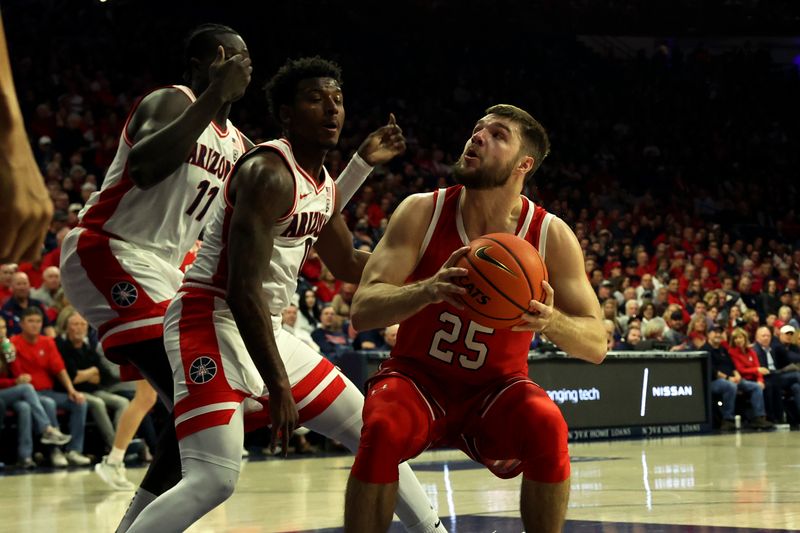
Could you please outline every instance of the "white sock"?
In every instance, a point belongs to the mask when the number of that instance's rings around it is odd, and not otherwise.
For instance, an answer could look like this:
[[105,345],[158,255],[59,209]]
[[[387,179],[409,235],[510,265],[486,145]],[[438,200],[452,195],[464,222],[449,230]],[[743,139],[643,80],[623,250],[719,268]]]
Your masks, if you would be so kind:
[[[305,426],[314,431],[341,442],[351,451],[357,452],[362,424],[361,415],[363,404],[363,396],[355,386],[345,378],[346,388],[334,402],[322,413],[313,419],[306,422]],[[398,466],[399,474],[398,495],[395,512],[407,531],[415,533],[446,533],[422,486],[407,463],[402,463]]]
[[151,493],[143,488],[139,487],[136,492],[132,500],[115,533],[125,533],[141,512],[147,506],[156,499],[156,495]]
[[108,464],[114,465],[122,463],[124,460],[126,450],[115,447],[112,447],[112,449],[108,455],[108,459],[107,460]]
[[402,522],[407,531],[411,533],[446,533],[446,530],[437,514],[431,505],[430,501],[416,477],[407,463],[401,463],[398,467],[399,474],[398,495],[395,512]]

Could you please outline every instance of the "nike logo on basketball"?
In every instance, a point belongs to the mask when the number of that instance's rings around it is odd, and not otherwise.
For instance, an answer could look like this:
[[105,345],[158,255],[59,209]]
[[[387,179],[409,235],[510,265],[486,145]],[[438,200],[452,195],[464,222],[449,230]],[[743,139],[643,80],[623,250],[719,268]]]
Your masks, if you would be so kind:
[[503,270],[516,277],[516,273],[514,272],[501,262],[496,259],[488,254],[487,250],[491,248],[491,245],[487,245],[479,248],[475,251],[475,256],[494,265]]
[[308,193],[304,194],[300,194],[299,199],[301,200],[309,196],[312,193]]

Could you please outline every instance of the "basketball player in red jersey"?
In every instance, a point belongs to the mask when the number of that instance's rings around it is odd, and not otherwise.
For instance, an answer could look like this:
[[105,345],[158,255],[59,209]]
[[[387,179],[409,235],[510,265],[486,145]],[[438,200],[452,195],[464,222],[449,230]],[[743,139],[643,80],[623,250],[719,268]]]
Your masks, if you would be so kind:
[[[414,457],[429,447],[458,447],[501,479],[523,474],[520,509],[526,532],[559,532],[564,524],[569,491],[569,463],[566,422],[546,392],[528,378],[527,356],[533,332],[541,332],[569,354],[598,364],[605,358],[606,344],[599,303],[584,273],[582,253],[575,235],[565,223],[521,195],[524,182],[540,165],[550,146],[545,129],[525,111],[508,104],[490,107],[476,125],[453,172],[460,185],[407,198],[394,213],[385,234],[367,264],[351,312],[356,329],[372,329],[400,322],[396,345],[371,382],[363,413],[364,425],[359,449],[348,483],[345,514],[345,531],[355,533],[387,531],[397,490],[397,463]],[[466,269],[452,267],[474,237],[496,232],[513,233],[531,242],[540,252],[550,274],[550,284],[543,282],[546,303],[532,301],[522,324],[510,330],[494,330],[468,320],[459,301],[467,292],[451,281],[466,274]]]
[[[130,528],[129,533],[180,532],[231,496],[239,477],[244,430],[270,423],[274,442],[283,431],[283,448],[297,423],[340,442],[355,452],[360,434],[363,394],[332,363],[281,327],[281,313],[296,291],[299,271],[312,246],[338,279],[357,284],[369,254],[353,249],[352,236],[339,211],[346,198],[323,165],[327,152],[336,146],[345,119],[340,67],[319,57],[288,60],[266,87],[271,112],[282,124],[284,137],[257,145],[238,162],[211,209],[211,218],[205,229],[203,245],[164,317],[164,342],[173,372],[175,396],[175,425],[180,444],[183,479],[144,510]],[[397,513],[407,530],[416,533],[433,533],[445,530],[408,465],[401,465]],[[402,134],[393,117],[358,149],[366,165],[385,163],[406,149]]]

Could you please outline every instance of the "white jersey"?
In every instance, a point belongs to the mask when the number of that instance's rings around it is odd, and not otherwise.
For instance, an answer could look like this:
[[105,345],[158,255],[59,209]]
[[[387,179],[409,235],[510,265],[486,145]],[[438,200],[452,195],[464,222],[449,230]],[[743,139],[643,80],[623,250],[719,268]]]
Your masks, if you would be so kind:
[[[150,189],[144,190],[136,187],[128,174],[128,159],[133,143],[127,133],[128,125],[139,103],[132,110],[124,127],[117,152],[100,191],[94,192],[79,215],[79,226],[152,252],[169,264],[178,267],[199,236],[209,215],[209,208],[232,170],[235,162],[245,151],[243,136],[228,120],[224,130],[212,122],[199,137],[187,160],[171,175]],[[183,92],[193,102],[197,99],[190,88],[182,86],[170,86]]]
[[[291,303],[291,299],[296,289],[299,272],[307,256],[335,209],[335,182],[323,166],[324,180],[319,184],[296,162],[289,142],[284,138],[257,145],[247,156],[258,151],[270,150],[276,152],[281,156],[294,178],[294,197],[293,206],[286,215],[277,220],[273,228],[274,245],[271,257],[263,259],[269,262],[270,280],[262,284],[268,297],[270,312],[273,316],[279,316],[282,310]],[[185,276],[184,287],[211,286],[223,292],[227,289],[228,266],[226,245],[228,236],[228,229],[233,210],[227,194],[228,181],[225,192],[213,203],[211,217],[204,234],[204,241],[193,264]]]

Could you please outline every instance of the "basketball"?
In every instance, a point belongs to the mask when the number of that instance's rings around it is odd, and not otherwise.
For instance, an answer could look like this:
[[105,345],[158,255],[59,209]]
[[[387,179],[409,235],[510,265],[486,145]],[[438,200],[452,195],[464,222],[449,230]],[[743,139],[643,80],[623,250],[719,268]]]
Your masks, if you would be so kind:
[[468,274],[453,281],[467,290],[467,294],[462,297],[466,312],[472,320],[482,325],[496,329],[509,328],[519,323],[523,314],[527,311],[529,302],[533,299],[544,302],[546,296],[542,284],[542,280],[548,280],[548,274],[544,262],[535,247],[527,241],[512,234],[502,233],[492,233],[480,237],[470,242],[470,250],[459,258],[455,266],[467,269]]

